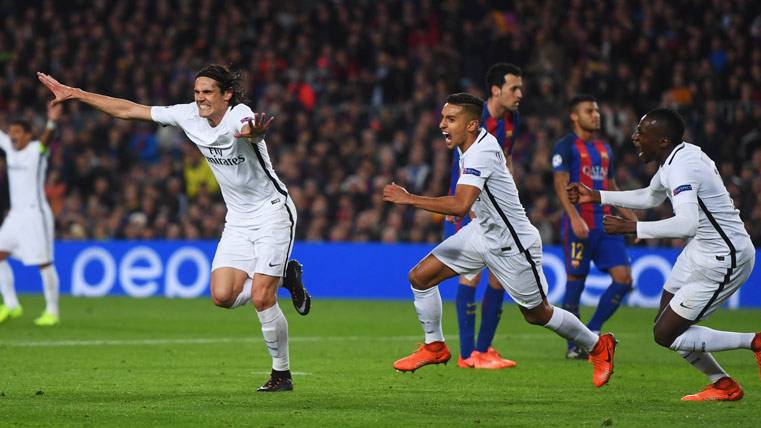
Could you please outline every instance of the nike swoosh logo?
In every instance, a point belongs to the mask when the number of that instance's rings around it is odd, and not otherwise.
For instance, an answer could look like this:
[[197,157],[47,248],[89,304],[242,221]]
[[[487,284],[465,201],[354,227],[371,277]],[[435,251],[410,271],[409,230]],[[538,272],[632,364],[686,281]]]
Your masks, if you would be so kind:
[[307,303],[306,298],[302,303],[302,304],[299,308],[299,312],[303,312],[306,308]]
[[680,302],[680,306],[686,309],[693,309],[690,307],[688,307],[683,304],[683,302]]
[[279,265],[283,263],[273,264],[271,262],[267,264],[269,264],[269,267],[274,267]]

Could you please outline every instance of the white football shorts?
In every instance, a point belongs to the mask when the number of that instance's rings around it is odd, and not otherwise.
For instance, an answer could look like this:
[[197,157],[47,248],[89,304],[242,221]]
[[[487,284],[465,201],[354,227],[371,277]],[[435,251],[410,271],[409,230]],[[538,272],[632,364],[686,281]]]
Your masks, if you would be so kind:
[[24,212],[11,209],[0,227],[0,251],[7,252],[26,265],[33,266],[47,264],[53,262],[54,222],[52,212],[48,209],[37,210],[31,210]]
[[456,233],[445,240],[432,250],[431,254],[458,274],[470,279],[474,278],[485,266],[498,279],[506,291],[516,303],[526,308],[530,309],[540,305],[546,296],[548,285],[542,270],[542,252],[541,239],[537,239],[530,247],[519,253],[507,254],[498,249],[488,249],[483,238],[483,233],[479,225],[475,222],[471,222]]
[[699,246],[697,241],[693,240],[687,245],[679,256],[664,286],[664,290],[675,295],[670,302],[671,309],[685,319],[699,321],[706,318],[714,312],[730,297],[734,294],[749,277],[752,272],[755,261],[755,249],[750,239],[742,248],[736,249],[735,260],[735,267],[732,267],[732,259],[731,254],[724,254],[720,255],[708,254]]
[[285,276],[285,268],[293,247],[297,216],[295,207],[288,197],[286,204],[282,206],[280,211],[267,218],[266,223],[256,227],[247,227],[226,225],[223,232],[212,263],[212,271],[221,267],[230,267],[245,271],[251,278],[256,273],[280,277]]

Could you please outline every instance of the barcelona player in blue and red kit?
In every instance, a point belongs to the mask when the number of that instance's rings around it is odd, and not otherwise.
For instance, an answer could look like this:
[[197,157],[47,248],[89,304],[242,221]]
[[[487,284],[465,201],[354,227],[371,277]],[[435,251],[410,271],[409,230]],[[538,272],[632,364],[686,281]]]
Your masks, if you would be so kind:
[[[505,291],[497,279],[489,274],[489,285],[485,291],[482,303],[482,318],[477,342],[475,338],[475,319],[476,307],[475,298],[476,286],[480,280],[480,274],[471,281],[461,276],[456,299],[460,344],[460,355],[457,366],[465,368],[499,369],[516,366],[515,362],[502,358],[491,345],[501,316]],[[512,173],[512,151],[518,127],[518,107],[523,95],[522,73],[520,68],[514,65],[505,63],[496,63],[489,68],[486,75],[486,86],[490,96],[484,106],[481,124],[487,131],[496,137],[504,152],[508,168]],[[445,239],[454,234],[472,220],[467,216],[445,223],[444,229]],[[455,149],[452,167],[452,174],[449,194],[453,195],[460,174],[458,153]]]
[[[600,112],[596,99],[588,95],[579,95],[570,101],[569,108],[573,131],[556,143],[552,159],[555,191],[564,210],[561,227],[567,277],[563,308],[579,316],[580,299],[592,260],[597,268],[610,274],[612,282],[600,299],[595,313],[587,325],[590,330],[599,332],[604,322],[609,319],[632,288],[630,261],[622,236],[610,235],[603,231],[602,216],[611,214],[610,207],[592,204],[572,205],[568,199],[566,188],[569,182],[578,182],[596,190],[618,190],[614,177],[613,154],[610,145],[595,137],[600,128]],[[567,358],[586,358],[586,354],[571,341],[568,345]],[[629,209],[618,209],[622,216],[636,221],[636,217]]]

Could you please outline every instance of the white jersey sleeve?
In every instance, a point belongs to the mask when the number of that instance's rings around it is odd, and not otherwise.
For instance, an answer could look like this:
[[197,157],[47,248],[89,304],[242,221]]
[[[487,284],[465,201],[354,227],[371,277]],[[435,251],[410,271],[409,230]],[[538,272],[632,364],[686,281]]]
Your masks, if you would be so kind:
[[601,205],[611,205],[619,207],[637,209],[648,209],[660,205],[667,198],[666,189],[660,181],[660,173],[656,173],[653,177],[649,186],[645,188],[627,191],[600,191]]
[[250,121],[248,120],[254,121],[254,114],[250,107],[244,104],[238,104],[234,106],[230,112],[234,123],[234,127],[236,132],[240,133],[244,125],[245,125]]
[[699,221],[698,192],[702,180],[701,176],[705,173],[692,157],[687,156],[684,161],[667,168],[661,168],[656,176],[660,178],[660,182],[665,192],[671,196],[671,202],[675,216],[664,220],[643,222],[637,222],[637,238],[688,238],[694,236],[697,232]]
[[487,149],[485,145],[479,146],[474,145],[469,150],[473,151],[467,156],[461,156],[461,166],[460,176],[457,182],[458,185],[462,184],[476,187],[483,191],[485,182],[493,173],[497,165],[498,155]]
[[0,149],[1,149],[6,152],[10,150],[12,147],[12,142],[10,139],[10,137],[6,134],[4,132],[0,131]]
[[160,124],[179,127],[181,120],[192,113],[191,109],[195,103],[191,103],[189,104],[181,104],[169,106],[154,106],[150,108],[151,119],[155,122]]
[[692,157],[686,157],[685,161],[666,169],[662,169],[661,176],[661,181],[664,187],[671,196],[671,203],[675,210],[679,205],[690,203],[697,204],[698,191],[702,181],[702,177],[706,172],[695,161]]

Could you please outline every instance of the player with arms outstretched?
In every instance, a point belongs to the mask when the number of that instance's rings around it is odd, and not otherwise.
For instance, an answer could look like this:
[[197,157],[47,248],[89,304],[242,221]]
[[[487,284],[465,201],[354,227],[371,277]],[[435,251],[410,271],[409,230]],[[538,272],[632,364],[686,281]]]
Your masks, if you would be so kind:
[[297,216],[291,197],[273,169],[263,137],[272,121],[263,113],[255,115],[247,105],[241,103],[240,76],[221,65],[208,64],[195,75],[194,102],[164,107],[152,107],[89,92],[63,85],[49,75],[38,73],[38,79],[54,93],[56,103],[76,99],[119,119],[152,121],[181,128],[205,157],[219,183],[227,208],[226,224],[212,264],[211,293],[214,304],[226,308],[235,308],[252,301],[260,321],[265,342],[273,360],[271,378],[258,390],[263,392],[286,391],[293,388],[289,364],[288,341],[288,324],[277,302],[277,288],[281,284],[290,290],[295,308],[304,316],[309,311],[311,299],[301,283],[301,266],[289,257],[292,250]]
[[31,124],[23,120],[15,120],[10,123],[9,135],[0,131],[0,148],[5,152],[8,174],[11,208],[0,229],[0,293],[3,297],[3,303],[0,307],[0,323],[12,318],[19,318],[23,312],[15,291],[13,271],[6,259],[11,255],[26,264],[38,266],[42,281],[46,307],[43,313],[33,322],[39,326],[52,326],[59,323],[59,277],[53,262],[54,230],[54,220],[52,212],[44,192],[44,184],[47,167],[48,146],[55,130],[56,124],[62,112],[62,105],[48,105],[46,129],[39,140],[33,140]]
[[651,111],[641,118],[632,139],[642,162],[658,162],[659,168],[647,188],[628,191],[597,191],[578,183],[570,183],[567,189],[571,203],[594,203],[642,209],[658,206],[667,198],[672,202],[674,217],[657,221],[637,221],[611,216],[604,217],[604,229],[610,234],[635,234],[639,238],[681,238],[690,240],[677,260],[664,286],[654,329],[655,342],[677,352],[690,364],[708,377],[710,384],[700,392],[682,397],[686,401],[733,401],[743,398],[743,392],[739,384],[729,376],[713,357],[710,352],[738,349],[751,349],[761,369],[761,333],[740,333],[714,330],[696,324],[708,317],[739,289],[751,274],[755,261],[755,248],[712,160],[697,146],[683,141],[684,121],[678,113],[669,109],[660,108]]
[[[602,228],[602,215],[609,215],[611,208],[587,204],[579,206],[571,204],[567,199],[566,188],[569,182],[581,182],[596,190],[618,190],[614,175],[614,158],[611,146],[595,136],[600,129],[600,110],[596,99],[588,95],[578,95],[569,102],[569,114],[573,130],[556,143],[552,159],[555,192],[564,210],[561,229],[567,277],[563,308],[579,317],[579,303],[592,260],[597,268],[610,274],[612,282],[600,298],[597,308],[587,325],[592,331],[600,332],[604,322],[613,315],[632,288],[630,260],[623,237],[606,234]],[[586,359],[587,355],[574,342],[569,342],[565,358]],[[636,221],[636,217],[629,209],[618,209],[623,216]]]
[[439,245],[410,271],[409,277],[414,297],[414,305],[425,335],[425,344],[411,355],[395,362],[393,366],[400,371],[413,371],[425,365],[445,363],[452,357],[445,343],[441,327],[442,303],[437,284],[456,275],[465,275],[471,278],[487,267],[496,277],[519,307],[525,319],[532,324],[544,326],[569,340],[573,340],[590,353],[590,360],[594,367],[593,383],[599,387],[607,383],[613,372],[615,340],[610,333],[599,336],[591,331],[572,314],[549,304],[546,297],[547,283],[542,270],[542,245],[538,231],[529,221],[519,199],[518,193],[502,149],[495,138],[479,125],[484,102],[467,93],[449,95],[442,110],[442,118],[439,126],[445,137],[446,147],[459,150],[461,173],[454,196],[427,197],[410,194],[403,188],[393,183],[384,187],[384,201],[410,206],[445,215],[464,216],[474,210],[476,219]]

